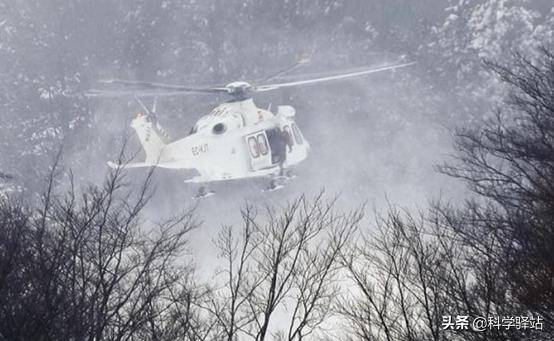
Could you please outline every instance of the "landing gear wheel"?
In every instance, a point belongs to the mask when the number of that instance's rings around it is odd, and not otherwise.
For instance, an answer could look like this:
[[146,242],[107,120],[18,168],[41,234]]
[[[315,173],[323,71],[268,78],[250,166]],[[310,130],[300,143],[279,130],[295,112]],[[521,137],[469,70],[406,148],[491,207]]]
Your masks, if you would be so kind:
[[201,186],[198,191],[197,196],[202,197],[203,197],[207,194],[207,190],[205,186]]
[[282,183],[276,178],[271,178],[267,187],[261,190],[263,192],[272,192],[280,189],[284,187]]
[[271,179],[269,186],[269,190],[276,190],[279,185],[278,181],[275,179]]
[[208,197],[214,195],[214,193],[213,191],[209,191],[206,186],[201,186],[198,190],[196,195],[192,198],[195,199],[200,199]]
[[284,185],[286,182],[284,177],[274,177],[270,179],[270,180],[267,188],[262,190],[262,192],[270,192],[278,190],[284,187]]

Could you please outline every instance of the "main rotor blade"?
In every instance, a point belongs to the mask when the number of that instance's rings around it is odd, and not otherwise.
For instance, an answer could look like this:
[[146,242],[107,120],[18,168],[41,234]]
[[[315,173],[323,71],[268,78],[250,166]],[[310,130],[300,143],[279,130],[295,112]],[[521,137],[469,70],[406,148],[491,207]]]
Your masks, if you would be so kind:
[[312,59],[309,57],[304,57],[293,65],[268,76],[263,80],[267,82],[271,80],[282,76],[285,74],[289,73],[305,64],[306,64]]
[[149,91],[139,90],[135,91],[131,90],[110,90],[92,89],[84,93],[85,96],[91,98],[107,98],[130,97],[161,97],[176,96],[191,95],[195,93],[187,91]]
[[116,79],[109,79],[107,80],[100,80],[99,82],[103,84],[111,84],[127,86],[132,86],[144,88],[154,90],[169,90],[182,92],[201,93],[218,93],[227,92],[227,89],[224,87],[208,87],[204,88],[196,87],[191,87],[180,85],[176,85],[161,83],[150,82],[140,81],[135,81]]
[[347,78],[356,77],[369,74],[376,73],[388,70],[392,70],[413,65],[416,63],[414,61],[409,63],[392,65],[375,68],[354,72],[332,76],[322,77],[304,80],[288,82],[272,84],[261,85],[255,87],[255,91],[260,92],[268,91],[286,87],[290,87],[295,86],[311,84],[329,81],[333,81]]

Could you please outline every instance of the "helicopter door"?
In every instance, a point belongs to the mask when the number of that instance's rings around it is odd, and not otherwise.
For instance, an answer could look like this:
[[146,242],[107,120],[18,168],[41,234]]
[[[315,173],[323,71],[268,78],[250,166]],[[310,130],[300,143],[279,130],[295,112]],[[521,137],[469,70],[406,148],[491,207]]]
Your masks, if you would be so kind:
[[267,139],[265,132],[262,131],[246,136],[246,143],[248,147],[251,162],[252,170],[258,170],[271,167],[272,165],[272,158]]
[[269,143],[271,154],[271,164],[276,164],[278,163],[280,158],[279,151],[279,141],[278,141],[281,133],[279,128],[273,128],[271,129],[267,129],[266,132],[267,138]]

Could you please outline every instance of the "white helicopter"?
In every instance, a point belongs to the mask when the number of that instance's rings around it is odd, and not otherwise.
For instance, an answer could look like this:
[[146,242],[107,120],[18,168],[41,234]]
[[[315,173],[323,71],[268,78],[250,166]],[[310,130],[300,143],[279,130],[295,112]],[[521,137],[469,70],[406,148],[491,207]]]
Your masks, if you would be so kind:
[[[134,96],[145,112],[137,115],[131,122],[131,126],[136,132],[146,155],[145,162],[120,164],[108,162],[109,166],[113,168],[122,167],[127,168],[154,167],[191,170],[196,175],[184,182],[202,184],[196,197],[203,197],[214,194],[206,189],[207,184],[219,181],[264,177],[270,177],[269,191],[280,188],[291,178],[290,167],[298,164],[307,158],[311,146],[294,121],[296,111],[291,105],[279,105],[275,114],[270,111],[256,106],[250,95],[256,93],[303,85],[332,81],[371,74],[410,66],[415,63],[402,63],[371,68],[359,71],[330,76],[263,85],[255,85],[242,81],[233,82],[221,87],[210,87],[202,88],[147,82],[119,80],[105,80],[100,83],[136,88],[125,90],[107,90],[95,89],[87,92],[87,97],[105,97]],[[182,95],[191,93],[227,94],[232,99],[221,104],[197,121],[189,135],[168,144],[165,135],[155,116],[155,102],[152,110],[148,110],[139,97],[153,97]]]

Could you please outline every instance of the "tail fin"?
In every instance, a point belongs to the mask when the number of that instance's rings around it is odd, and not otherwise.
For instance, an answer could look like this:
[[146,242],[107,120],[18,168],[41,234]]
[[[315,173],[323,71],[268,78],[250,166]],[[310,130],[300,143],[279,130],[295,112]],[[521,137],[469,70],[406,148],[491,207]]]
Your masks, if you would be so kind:
[[131,123],[131,125],[135,130],[146,154],[146,158],[145,163],[154,165],[162,161],[163,151],[167,141],[167,136],[163,130],[159,125],[154,115],[147,115],[139,114]]

